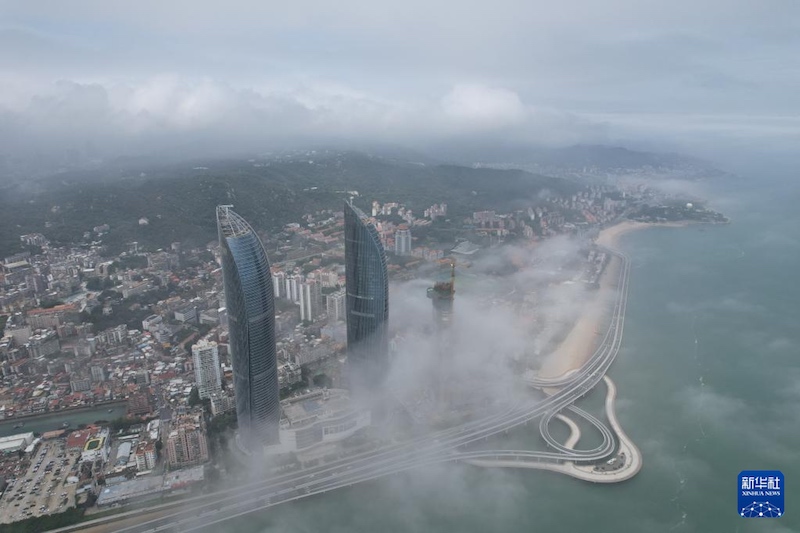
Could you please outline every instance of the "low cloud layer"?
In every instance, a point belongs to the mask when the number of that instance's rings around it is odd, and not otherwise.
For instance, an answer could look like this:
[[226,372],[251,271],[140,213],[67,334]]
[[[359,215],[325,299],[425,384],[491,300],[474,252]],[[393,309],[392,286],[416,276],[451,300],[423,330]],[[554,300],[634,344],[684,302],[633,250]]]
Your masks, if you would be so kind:
[[429,143],[508,137],[509,141],[548,146],[607,140],[603,127],[567,113],[525,105],[514,91],[474,84],[459,84],[438,99],[408,103],[380,99],[331,84],[240,88],[209,78],[193,80],[174,75],[152,77],[137,84],[56,82],[19,109],[1,111],[0,140],[7,154],[32,155],[75,151],[87,157],[97,158],[184,149],[188,155],[256,152],[321,144],[346,147],[374,143],[395,144],[419,148]]
[[76,154],[92,157],[171,151],[202,152],[259,151],[311,143],[388,143],[419,149],[441,142],[481,141],[560,145],[582,142],[619,142],[651,148],[681,149],[700,155],[725,155],[745,151],[785,154],[800,140],[798,116],[798,4],[778,0],[765,5],[744,1],[664,2],[634,0],[545,2],[405,2],[389,6],[354,0],[336,4],[307,0],[281,6],[239,0],[222,4],[207,2],[141,2],[121,5],[85,0],[61,6],[36,2],[0,2],[0,144],[6,157]]

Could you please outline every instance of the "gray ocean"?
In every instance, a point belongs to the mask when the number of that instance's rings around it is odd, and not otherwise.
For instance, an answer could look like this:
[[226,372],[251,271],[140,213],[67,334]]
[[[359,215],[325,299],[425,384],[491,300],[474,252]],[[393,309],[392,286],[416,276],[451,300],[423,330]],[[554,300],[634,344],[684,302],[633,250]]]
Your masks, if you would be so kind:
[[[619,246],[632,258],[632,273],[624,339],[620,353],[610,372],[619,389],[617,410],[621,423],[644,454],[644,467],[636,478],[622,484],[598,486],[541,471],[485,470],[456,464],[415,471],[283,506],[231,523],[230,531],[386,532],[393,531],[468,532],[765,532],[800,531],[800,277],[800,187],[790,179],[765,176],[743,181],[735,180],[703,184],[712,206],[732,217],[731,225],[678,228],[651,228],[624,236]],[[744,519],[737,515],[737,473],[747,469],[776,469],[784,472],[787,492],[784,517],[777,519]],[[512,440],[536,439],[535,431],[523,428]],[[585,405],[599,407],[602,390]]]

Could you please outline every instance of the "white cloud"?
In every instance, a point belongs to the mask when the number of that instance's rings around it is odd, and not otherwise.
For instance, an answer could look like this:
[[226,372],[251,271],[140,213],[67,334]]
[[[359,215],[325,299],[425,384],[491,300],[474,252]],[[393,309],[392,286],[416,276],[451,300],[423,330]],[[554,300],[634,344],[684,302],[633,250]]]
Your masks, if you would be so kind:
[[497,127],[520,124],[525,121],[528,111],[516,93],[506,89],[489,87],[478,85],[461,85],[454,87],[442,100],[442,106],[446,115],[458,123],[464,123],[469,126],[486,127]]
[[[789,153],[800,138],[797,57],[799,4],[781,2],[777,9],[742,0],[705,2],[638,0],[534,2],[519,0],[376,3],[363,0],[347,0],[336,3],[308,0],[281,5],[241,0],[222,4],[202,1],[142,2],[120,4],[80,0],[65,5],[35,2],[0,2],[0,105],[5,121],[0,127],[24,152],[48,150],[75,142],[75,132],[58,132],[55,123],[36,114],[44,102],[69,108],[96,86],[105,90],[109,105],[82,103],[85,119],[73,124],[83,139],[94,129],[101,138],[92,141],[111,152],[162,144],[173,132],[224,145],[232,134],[238,145],[302,139],[415,143],[418,147],[446,138],[549,144],[638,140],[703,154],[728,154],[755,150]],[[70,92],[57,83],[65,80],[74,87]],[[44,139],[31,133],[45,131]]]

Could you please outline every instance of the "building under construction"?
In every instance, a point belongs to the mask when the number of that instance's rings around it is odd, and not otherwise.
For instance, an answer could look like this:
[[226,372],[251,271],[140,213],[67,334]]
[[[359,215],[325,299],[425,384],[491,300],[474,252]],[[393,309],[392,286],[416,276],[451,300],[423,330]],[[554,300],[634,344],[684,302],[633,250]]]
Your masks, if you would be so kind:
[[[403,412],[407,413],[412,424],[435,430],[448,428],[508,407],[508,397],[498,393],[497,382],[488,380],[484,367],[475,368],[469,365],[460,350],[469,350],[469,346],[459,343],[454,321],[455,273],[455,261],[449,261],[449,280],[437,282],[427,289],[427,295],[432,304],[434,343],[433,357],[428,372],[409,390],[394,391]],[[504,385],[502,390],[509,390]]]
[[437,357],[434,388],[440,409],[448,407],[449,399],[447,374],[454,370],[450,367],[453,363],[452,351],[454,343],[452,327],[455,287],[455,262],[450,263],[450,280],[435,283],[433,287],[428,288],[427,295],[432,301],[433,309],[433,316],[436,327],[437,345]]

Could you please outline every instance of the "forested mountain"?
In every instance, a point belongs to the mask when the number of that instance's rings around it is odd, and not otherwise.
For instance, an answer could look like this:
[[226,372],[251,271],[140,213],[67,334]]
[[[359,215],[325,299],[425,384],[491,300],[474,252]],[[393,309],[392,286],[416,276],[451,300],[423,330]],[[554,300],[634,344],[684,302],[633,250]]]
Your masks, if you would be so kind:
[[[401,202],[419,214],[433,203],[448,202],[453,217],[481,209],[505,209],[530,205],[548,194],[571,194],[580,187],[572,181],[533,174],[523,171],[415,163],[370,156],[357,152],[298,153],[278,158],[200,161],[162,165],[122,160],[89,170],[68,172],[5,189],[0,202],[0,258],[20,249],[18,235],[39,231],[53,242],[79,242],[84,232],[107,223],[112,229],[102,239],[114,252],[124,248],[126,242],[137,241],[146,246],[163,247],[177,240],[194,246],[216,238],[214,207],[219,204],[231,204],[257,228],[270,231],[300,219],[303,214],[329,208],[340,209],[342,200],[356,190],[361,204],[366,210],[372,200]],[[147,224],[138,223],[145,217]]]

